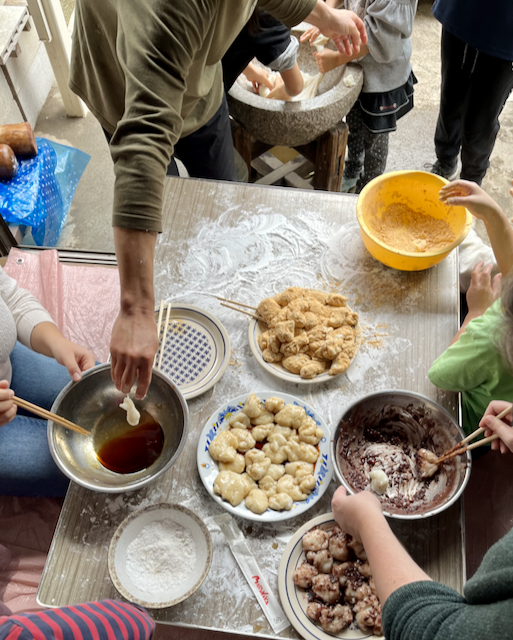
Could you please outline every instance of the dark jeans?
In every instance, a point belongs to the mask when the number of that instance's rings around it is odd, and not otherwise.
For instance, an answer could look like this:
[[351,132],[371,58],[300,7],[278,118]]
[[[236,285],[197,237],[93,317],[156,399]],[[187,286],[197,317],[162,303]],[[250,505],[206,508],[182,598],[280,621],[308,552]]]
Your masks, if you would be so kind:
[[460,178],[474,181],[480,184],[489,166],[489,161],[500,126],[498,118],[513,87],[513,75],[512,62],[500,59],[477,51],[443,29],[441,46],[442,74],[440,105],[435,135],[435,149],[438,160],[449,165],[454,164],[461,150],[462,169]]

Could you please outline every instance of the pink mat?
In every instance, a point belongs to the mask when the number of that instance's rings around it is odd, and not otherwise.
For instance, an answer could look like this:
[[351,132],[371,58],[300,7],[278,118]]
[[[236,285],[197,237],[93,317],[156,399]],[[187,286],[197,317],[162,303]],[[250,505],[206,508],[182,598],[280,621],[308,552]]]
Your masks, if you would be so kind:
[[[12,249],[4,269],[7,274],[16,279],[19,285],[32,292],[50,313],[64,335],[68,338],[90,349],[101,363],[108,360],[111,330],[119,308],[119,282],[117,269],[61,264],[56,250],[33,253]],[[60,511],[62,499],[22,498],[0,497],[0,600],[14,613],[41,609],[36,600],[36,593]]]

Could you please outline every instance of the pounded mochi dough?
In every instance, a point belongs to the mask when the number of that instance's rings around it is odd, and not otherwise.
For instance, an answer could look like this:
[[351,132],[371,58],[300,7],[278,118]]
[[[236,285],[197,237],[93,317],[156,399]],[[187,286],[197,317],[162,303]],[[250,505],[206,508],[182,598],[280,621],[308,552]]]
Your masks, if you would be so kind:
[[238,441],[237,447],[236,447],[238,451],[245,452],[250,450],[255,446],[256,442],[251,432],[246,429],[236,428],[231,430],[231,431],[236,437]]
[[300,501],[305,500],[308,496],[307,494],[302,492],[299,486],[294,482],[294,478],[286,473],[277,483],[277,493],[286,493],[295,501]]
[[229,421],[230,428],[240,428],[247,429],[251,424],[250,418],[246,414],[242,412],[238,412],[238,413],[232,416]]
[[267,410],[263,410],[258,417],[251,419],[251,424],[255,426],[270,424],[274,422],[274,414]]
[[231,431],[227,430],[226,431],[222,431],[214,438],[209,447],[209,453],[214,460],[220,462],[234,462],[237,452],[238,439]]
[[310,463],[303,461],[296,461],[285,464],[285,473],[286,473],[294,477],[298,476],[304,476],[309,474],[313,474],[314,469],[314,465]]
[[276,413],[282,409],[285,405],[284,400],[280,398],[274,397],[270,397],[265,402],[265,407],[269,412]]
[[253,393],[251,393],[246,400],[242,412],[246,414],[250,419],[257,418],[262,412],[262,407],[260,399]]
[[259,488],[266,494],[268,498],[276,493],[277,489],[277,481],[270,476],[267,473],[258,483]]
[[268,509],[268,499],[266,495],[263,490],[259,489],[252,489],[245,499],[245,506],[253,512],[257,514],[261,514]]
[[245,460],[244,455],[237,453],[235,458],[233,462],[218,462],[220,471],[226,471],[224,470],[232,471],[236,473],[240,474],[244,471],[245,467]]
[[271,433],[275,426],[273,422],[268,424],[261,425],[255,426],[252,430],[252,434],[256,442],[262,442]]
[[283,476],[285,472],[285,467],[281,464],[274,464],[272,463],[269,468],[267,472],[267,475],[271,476],[273,479],[277,480]]
[[371,487],[373,491],[381,495],[386,492],[389,482],[388,477],[385,472],[381,469],[372,469],[369,475],[371,479]]
[[248,486],[242,475],[227,470],[225,471],[220,471],[214,482],[214,492],[229,502],[234,507],[241,503],[249,491]]
[[287,442],[286,438],[280,434],[277,434],[273,440],[264,444],[262,449],[265,454],[270,460],[274,464],[280,464],[287,460],[287,453],[284,448],[284,446]]
[[256,449],[252,449],[246,453],[246,472],[253,480],[258,481],[265,476],[272,462],[263,450]]
[[276,511],[286,510],[290,510],[293,505],[293,500],[291,496],[286,493],[277,493],[269,498],[269,508]]

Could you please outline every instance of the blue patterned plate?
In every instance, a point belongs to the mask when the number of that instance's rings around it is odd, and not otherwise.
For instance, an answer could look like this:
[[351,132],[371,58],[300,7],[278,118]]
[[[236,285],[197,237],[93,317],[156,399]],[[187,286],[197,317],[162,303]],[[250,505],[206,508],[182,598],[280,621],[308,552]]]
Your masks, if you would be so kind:
[[[180,389],[186,399],[194,398],[211,388],[222,376],[228,366],[230,355],[230,343],[228,335],[220,321],[207,311],[194,306],[173,303],[171,310],[160,370],[170,377]],[[160,326],[159,340],[162,341],[166,317],[165,311]],[[160,361],[161,346],[156,355],[156,364]],[[158,324],[158,309],[154,314]]]
[[208,450],[210,444],[216,435],[221,431],[229,428],[228,422],[232,415],[239,412],[244,405],[249,393],[241,395],[225,403],[217,409],[207,422],[199,438],[197,453],[197,462],[200,477],[205,487],[214,500],[233,515],[258,522],[272,522],[285,520],[296,517],[309,509],[319,500],[326,490],[330,482],[333,471],[330,455],[330,432],[327,425],[318,412],[299,398],[280,391],[261,391],[254,394],[262,400],[272,397],[282,398],[286,404],[295,404],[303,407],[308,415],[314,419],[317,424],[324,431],[324,436],[318,445],[320,454],[315,466],[314,473],[316,480],[316,487],[305,501],[294,502],[291,511],[275,511],[268,509],[262,514],[256,514],[245,507],[244,502],[235,507],[214,493],[213,487],[215,479],[219,472],[218,464],[211,457]]

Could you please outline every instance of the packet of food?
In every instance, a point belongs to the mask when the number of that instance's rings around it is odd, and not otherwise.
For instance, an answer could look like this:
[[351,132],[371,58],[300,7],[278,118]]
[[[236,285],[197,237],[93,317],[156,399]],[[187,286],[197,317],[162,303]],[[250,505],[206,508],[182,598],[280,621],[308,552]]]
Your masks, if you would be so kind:
[[247,580],[274,632],[279,633],[291,625],[277,599],[272,592],[255,559],[248,546],[243,534],[232,517],[227,513],[213,517],[223,533],[238,564]]

